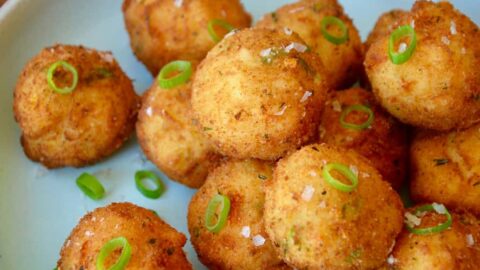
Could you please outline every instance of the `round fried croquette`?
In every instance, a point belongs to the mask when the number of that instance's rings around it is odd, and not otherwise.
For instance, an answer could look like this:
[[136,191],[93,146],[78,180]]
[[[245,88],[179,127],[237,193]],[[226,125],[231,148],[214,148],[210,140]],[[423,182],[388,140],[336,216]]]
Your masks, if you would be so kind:
[[400,19],[407,15],[407,11],[399,9],[393,9],[393,10],[383,13],[378,19],[374,27],[368,36],[364,44],[366,52],[371,45],[371,44],[380,38],[388,35],[394,30],[398,27],[398,23]]
[[[393,252],[387,260],[388,269],[405,270],[446,269],[471,270],[476,270],[480,264],[480,221],[474,216],[466,212],[454,212],[450,211],[452,218],[452,227],[439,233],[424,235],[419,235],[412,233],[404,229],[397,239]],[[445,216],[434,212],[428,212],[425,216],[421,217],[421,224],[418,228],[432,227],[442,223],[446,220]]]
[[[162,270],[172,269],[187,270],[192,269],[191,265],[187,260],[186,256],[182,249],[186,242],[186,237],[164,222],[150,210],[128,203],[114,203],[109,206],[98,208],[84,216],[73,230],[62,248],[57,268],[63,270],[86,269],[96,269],[97,256],[104,245],[112,239],[119,237],[125,237],[131,247],[131,256],[125,269],[130,270],[138,269],[147,270]],[[111,265],[115,263],[117,257],[113,254],[105,261],[105,265]]]
[[137,137],[142,148],[147,157],[160,169],[172,179],[193,188],[198,188],[203,184],[210,168],[213,168],[220,158],[220,156],[214,152],[213,148],[202,133],[192,121],[190,100],[191,94],[191,81],[183,85],[170,89],[163,89],[155,81],[143,97],[142,107],[139,113],[138,121],[136,125]]
[[[14,115],[22,130],[21,140],[25,153],[31,160],[39,162],[49,168],[68,166],[80,167],[94,163],[108,156],[121,147],[133,131],[139,103],[139,99],[135,93],[131,82],[109,52],[101,52],[80,46],[56,45],[40,51],[24,68],[17,82],[14,94]],[[65,94],[58,93],[49,84],[47,78],[47,70],[57,61],[64,61],[76,69],[78,76],[78,83],[72,92]],[[74,76],[64,68],[58,67],[53,73],[52,81],[58,88],[62,88],[74,85]]]
[[462,131],[442,133],[431,131],[421,131],[416,134],[412,142],[410,153],[411,170],[410,174],[411,184],[411,194],[413,199],[417,201],[435,201],[454,208],[465,208],[477,214],[480,214],[480,123]]
[[[480,32],[477,25],[447,2],[436,3],[427,1],[417,1],[414,5],[411,12],[401,18],[399,25],[413,27],[416,34],[416,46],[410,58],[402,64],[394,64],[389,57],[388,51],[390,35],[381,37],[372,44],[366,56],[365,67],[375,95],[384,108],[403,122],[419,127],[437,130],[449,130],[455,128],[465,128],[480,121],[480,62]],[[398,45],[398,52],[402,51],[409,42],[402,39]]]
[[[339,89],[348,87],[358,80],[359,75],[362,69],[363,54],[362,43],[359,34],[352,21],[345,13],[342,6],[335,0],[305,0],[285,5],[274,12],[266,15],[256,24],[256,27],[267,28],[277,28],[288,32],[292,30],[300,35],[300,36],[312,50],[318,54],[324,65],[334,88]],[[321,26],[322,20],[331,16],[339,18],[346,25],[348,38],[345,43],[339,44],[333,43],[326,39],[322,33]],[[327,29],[336,35],[340,35],[340,31],[331,26]]]
[[[354,150],[371,161],[372,165],[379,171],[385,181],[389,182],[396,189],[400,189],[406,174],[406,167],[408,152],[406,129],[402,124],[392,117],[377,104],[372,93],[360,88],[354,88],[346,90],[334,92],[327,103],[324,111],[319,129],[320,142],[338,146]],[[370,124],[368,120],[369,114],[365,112],[355,111],[347,113],[349,109],[359,105],[369,108],[374,118]],[[343,119],[347,124],[352,123],[359,127],[363,124],[369,124],[361,129],[354,128],[342,124],[340,119]]]
[[[125,0],[122,7],[126,28],[129,34],[132,50],[139,60],[145,65],[152,75],[156,76],[160,69],[166,64],[174,60],[181,59],[199,63],[216,43],[209,34],[208,27],[210,21],[220,19],[228,23],[235,28],[245,28],[251,25],[251,17],[244,9],[239,0],[137,0]],[[218,34],[226,34],[221,27],[215,29]]]
[[[264,182],[272,177],[272,167],[270,163],[254,160],[237,161],[231,160],[222,164],[210,173],[205,183],[194,196],[189,206],[188,217],[188,226],[191,237],[191,241],[201,262],[209,268],[218,270],[227,269],[245,270],[250,269],[290,269],[276,255],[272,245],[266,236],[263,220],[264,188]],[[230,199],[230,211],[225,225],[217,234],[206,229],[205,218],[207,207],[212,197],[218,194],[226,196]]]
[[201,127],[220,153],[239,159],[256,158],[266,160],[275,160],[309,141],[314,139],[329,86],[321,61],[317,55],[309,51],[304,42],[294,33],[287,34],[279,31],[255,28],[242,30],[224,40],[212,49],[199,67],[193,84],[192,103],[194,115]]
[[[278,162],[272,181],[267,181],[264,215],[266,230],[279,255],[289,265],[298,269],[374,269],[381,266],[387,257],[396,237],[402,229],[403,205],[398,195],[366,159],[353,151],[322,144],[314,144],[303,148]],[[344,192],[330,184],[323,176],[323,170],[332,163],[340,163],[347,167],[358,178],[358,184],[351,192]],[[347,184],[347,179],[333,169],[330,174],[343,184]]]

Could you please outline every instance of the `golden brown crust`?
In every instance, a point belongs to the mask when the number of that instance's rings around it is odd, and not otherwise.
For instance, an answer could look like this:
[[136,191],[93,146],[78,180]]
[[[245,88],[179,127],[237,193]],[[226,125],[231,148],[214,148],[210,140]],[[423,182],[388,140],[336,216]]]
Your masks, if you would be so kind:
[[[128,138],[133,130],[139,103],[139,99],[135,93],[131,82],[109,52],[100,52],[80,46],[56,45],[49,48],[45,48],[26,65],[19,78],[14,93],[14,110],[15,118],[22,130],[22,136],[21,141],[27,156],[34,161],[38,161],[50,168],[69,166],[79,167],[92,164],[110,155],[119,148]],[[50,65],[60,60],[65,60],[77,69],[79,77],[78,85],[71,94],[58,94],[49,87],[46,77],[46,71]],[[65,76],[61,74],[55,76]]]
[[480,121],[480,69],[480,45],[477,41],[480,37],[479,28],[469,18],[462,14],[447,2],[436,3],[424,1],[417,1],[409,14],[400,20],[399,25],[414,25],[417,38],[416,50],[408,61],[400,65],[393,64],[388,55],[388,44],[389,36],[383,36],[371,45],[364,64],[374,92],[377,98],[384,108],[403,122],[419,127],[440,130],[449,130],[455,128],[465,128]]
[[[267,232],[279,255],[291,266],[300,269],[375,269],[384,262],[396,237],[402,228],[403,207],[399,197],[387,182],[383,181],[380,175],[367,160],[353,151],[322,144],[315,144],[306,147],[279,161],[274,172],[273,180],[267,182],[264,220]],[[325,181],[322,176],[322,167],[326,164],[335,162],[344,164],[357,171],[359,183],[355,191],[348,193],[337,190]],[[341,177],[333,171],[334,177]]]
[[136,128],[138,140],[146,156],[159,168],[171,178],[193,188],[199,188],[204,182],[209,170],[215,166],[221,157],[215,152],[210,144],[198,128],[193,122],[190,102],[191,92],[191,82],[173,89],[162,89],[155,81],[143,97],[142,107],[140,111]]
[[[192,105],[196,119],[212,142],[222,154],[240,159],[252,157],[267,160],[275,160],[314,138],[325,98],[328,92],[328,83],[321,62],[316,54],[291,47],[302,47],[304,43],[295,33],[290,35],[278,31],[255,28],[243,30],[224,40],[211,50],[206,58],[199,67],[193,84]],[[263,56],[272,51],[280,53],[269,61]]]
[[[193,197],[190,203],[188,214],[188,225],[191,237],[191,241],[202,263],[211,269],[225,270],[230,269],[241,270],[268,269],[272,270],[289,269],[275,254],[272,244],[267,238],[263,222],[264,186],[264,181],[272,177],[272,164],[255,160],[238,161],[230,160],[225,162],[210,173],[206,182]],[[205,227],[205,212],[210,199],[218,193],[229,197],[231,204],[230,212],[225,227],[217,234],[209,232]],[[254,246],[253,239],[256,235],[266,239],[265,243],[259,246]],[[241,234],[244,227],[248,227],[249,233],[246,237]]]
[[[303,0],[295,3],[285,5],[278,9],[273,13],[265,15],[256,25],[256,27],[267,28],[276,28],[282,31],[286,27],[298,33],[303,40],[319,55],[329,75],[333,88],[338,89],[351,86],[357,80],[362,69],[363,51],[361,40],[359,34],[352,21],[345,13],[342,6],[335,0]],[[349,39],[344,44],[336,45],[330,42],[323,37],[320,26],[322,20],[327,16],[335,16],[339,18],[344,22],[348,29]]]
[[[390,183],[396,189],[400,188],[406,176],[406,167],[408,152],[405,127],[381,108],[376,102],[372,93],[360,88],[352,88],[347,90],[334,92],[327,103],[324,111],[319,129],[320,137],[319,141],[329,144],[351,149],[356,151],[371,161],[372,165],[380,172],[384,180]],[[367,106],[374,112],[374,119],[370,127],[362,130],[349,129],[342,126],[340,122],[340,118],[343,110],[352,105],[357,105],[359,104]],[[368,119],[367,113],[351,112],[344,119],[349,123],[362,124]]]
[[249,27],[251,23],[251,18],[238,0],[183,0],[180,7],[172,0],[125,0],[122,7],[126,27],[129,34],[132,50],[140,61],[144,63],[153,76],[157,75],[162,66],[173,60],[186,60],[198,63],[204,58],[207,53],[215,44],[207,30],[208,22],[214,19],[223,19],[238,29]]
[[[405,270],[442,269],[469,270],[476,270],[480,264],[480,221],[471,214],[464,212],[451,212],[453,221],[451,228],[442,232],[428,235],[418,235],[411,233],[404,229],[397,239],[397,243],[389,260],[388,269]],[[420,228],[435,226],[446,221],[445,216],[432,212],[430,212],[421,218],[422,222]]]
[[[186,237],[164,222],[150,210],[127,203],[114,203],[106,207],[98,208],[84,216],[73,230],[62,248],[57,266],[61,270],[96,269],[96,257],[103,245],[110,240],[117,237],[126,237],[131,247],[131,258],[126,268],[130,270],[167,270],[171,269],[188,270],[192,269],[191,265],[187,260],[185,254],[182,249],[186,242]],[[110,264],[108,259],[105,264]]]
[[418,132],[413,140],[410,152],[411,172],[411,191],[413,199],[419,201],[435,201],[454,208],[466,208],[475,213],[480,215],[480,158],[479,154],[480,144],[480,123],[463,131],[444,133],[429,131],[422,131]]

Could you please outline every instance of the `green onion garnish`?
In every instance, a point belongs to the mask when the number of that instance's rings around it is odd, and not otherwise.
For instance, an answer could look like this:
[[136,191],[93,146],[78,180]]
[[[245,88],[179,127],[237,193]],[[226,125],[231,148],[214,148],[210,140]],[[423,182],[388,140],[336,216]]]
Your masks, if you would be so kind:
[[[409,25],[399,26],[390,36],[389,41],[388,53],[391,60],[393,64],[399,65],[404,63],[410,59],[415,50],[417,41],[416,36],[415,30]],[[408,46],[406,44],[402,43],[405,47],[400,47],[398,53],[395,47],[397,42],[406,37],[410,37],[410,42]]]
[[[54,63],[48,68],[47,75],[47,82],[51,89],[56,92],[62,94],[67,94],[72,92],[76,87],[78,83],[78,73],[75,67],[74,67],[66,61],[61,60]],[[60,66],[70,72],[73,76],[72,83],[69,87],[59,88],[54,81],[54,76],[55,72]]]
[[131,257],[131,247],[128,241],[125,237],[119,237],[111,240],[106,243],[101,249],[97,256],[96,267],[97,270],[106,270],[104,263],[106,258],[116,249],[121,248],[122,250],[120,255],[115,264],[108,268],[108,270],[124,270],[129,261]]
[[210,36],[214,42],[218,43],[221,39],[217,34],[214,28],[214,26],[219,26],[228,31],[229,32],[233,31],[235,29],[232,25],[225,21],[220,19],[214,19],[208,22],[208,31],[210,35]]
[[[343,21],[337,17],[333,16],[327,16],[322,19],[321,24],[321,32],[325,39],[334,44],[339,45],[345,43],[348,39],[348,29]],[[341,35],[339,36],[335,36],[330,34],[327,28],[331,25],[335,25],[339,27],[341,31]]]
[[[137,189],[145,196],[152,199],[156,199],[160,197],[163,193],[165,189],[165,188],[161,180],[157,175],[150,171],[143,170],[141,171],[137,171],[135,174],[135,181]],[[152,181],[155,185],[156,187],[155,189],[151,189],[145,186],[144,182],[143,184],[144,179],[148,179]]]
[[[189,80],[192,74],[192,64],[188,61],[176,60],[178,61],[173,61],[165,65],[161,70],[157,78],[157,81],[160,87],[164,89],[170,89],[176,87],[185,83]],[[171,78],[167,77],[173,72],[180,72]]]
[[[322,175],[326,182],[335,188],[341,191],[346,192],[350,192],[355,190],[358,184],[358,177],[350,168],[343,164],[339,163],[329,163],[323,167]],[[330,173],[331,169],[339,172],[351,182],[351,186],[343,183],[337,179],[333,177]]]
[[452,223],[452,217],[444,205],[440,204],[429,204],[418,207],[414,212],[413,215],[417,216],[423,213],[435,211],[436,213],[445,215],[448,218],[445,222],[433,227],[421,228],[415,228],[407,223],[406,226],[407,230],[414,234],[421,235],[431,234],[435,233],[439,233],[451,227]]
[[[358,104],[347,107],[343,110],[340,116],[340,122],[341,126],[347,129],[349,129],[362,130],[367,128],[370,127],[374,119],[374,112],[368,107],[364,105]],[[368,119],[364,122],[360,124],[356,124],[350,123],[345,121],[346,116],[352,112],[354,111],[363,112],[364,112],[368,114]]]
[[[230,209],[230,201],[228,197],[224,195],[216,194],[210,201],[207,207],[205,218],[205,225],[207,229],[211,232],[216,233],[220,232],[223,227],[225,226]],[[217,208],[219,208],[219,214],[217,214]],[[213,223],[213,222],[215,217],[217,222]]]
[[83,191],[83,193],[89,197],[94,200],[98,200],[104,197],[105,192],[104,188],[101,183],[100,183],[96,177],[88,173],[83,173],[76,179],[76,183],[79,188]]

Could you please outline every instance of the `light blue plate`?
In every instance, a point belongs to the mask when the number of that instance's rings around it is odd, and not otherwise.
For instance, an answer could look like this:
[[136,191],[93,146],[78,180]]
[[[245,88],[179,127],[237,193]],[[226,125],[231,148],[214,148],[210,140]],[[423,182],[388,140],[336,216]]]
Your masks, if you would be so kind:
[[[146,161],[135,139],[130,140],[118,153],[97,165],[81,169],[71,169],[47,170],[26,158],[19,143],[20,131],[13,118],[12,108],[13,88],[19,73],[27,61],[44,47],[56,43],[79,44],[103,50],[110,50],[130,77],[135,80],[136,92],[141,93],[150,85],[152,78],[131,52],[121,13],[121,0],[9,0],[0,10],[0,232],[0,270],[23,269],[52,269],[58,258],[59,251],[65,239],[81,217],[89,211],[112,202],[127,201],[156,210],[165,221],[187,235],[186,216],[188,202],[195,191],[171,181],[166,181],[167,191],[163,197],[157,200],[146,199],[135,188],[133,177],[135,171],[141,169],[156,169],[151,163]],[[359,29],[364,39],[380,14],[392,8],[408,8],[412,2],[407,0],[371,1],[346,0],[341,2]],[[75,185],[76,176],[86,171],[96,174],[106,187],[107,197],[99,202],[94,202],[83,195]],[[243,3],[256,19],[291,0],[247,0]],[[478,25],[480,21],[480,0],[454,1],[458,8],[474,19]],[[204,269],[197,259],[192,246],[188,243],[185,249],[195,269]]]

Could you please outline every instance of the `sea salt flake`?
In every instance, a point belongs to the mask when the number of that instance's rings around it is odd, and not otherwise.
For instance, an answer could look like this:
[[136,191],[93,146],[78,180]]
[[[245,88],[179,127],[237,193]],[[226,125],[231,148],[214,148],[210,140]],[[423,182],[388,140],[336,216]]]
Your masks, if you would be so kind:
[[182,6],[183,2],[183,0],[174,0],[174,5],[179,8]]
[[415,20],[412,20],[410,24],[411,27],[414,28],[415,28]]
[[339,112],[343,111],[342,110],[342,107],[339,101],[338,100],[334,100],[332,103],[332,107],[334,111]]
[[450,40],[447,38],[449,37],[443,36],[442,35],[441,40],[442,42],[447,45],[450,45]]
[[305,7],[301,6],[303,7],[299,7],[291,10],[288,12],[292,14],[295,13],[296,13],[305,9]]
[[405,223],[411,227],[417,226],[421,224],[421,219],[418,217],[408,212],[406,212],[404,216],[405,216]]
[[239,30],[235,29],[227,33],[224,37],[224,39],[226,39],[236,34],[238,31]]
[[94,233],[90,231],[86,230],[88,231],[85,231],[85,236],[90,237],[94,235]]
[[302,97],[300,101],[301,102],[303,103],[304,102],[310,97],[312,96],[312,92],[310,91],[306,91]]
[[244,226],[243,228],[242,226],[241,235],[245,238],[249,238],[250,236],[251,231],[249,226]]
[[114,59],[112,54],[109,52],[103,52],[105,53],[101,53],[102,58],[106,61],[110,63],[112,63]]
[[475,241],[472,234],[468,234],[466,237],[466,239],[468,246],[473,246],[475,243]]
[[358,177],[358,167],[354,165],[350,165],[349,167],[352,172]]
[[394,255],[390,255],[387,259],[387,263],[390,265],[392,265],[396,263],[396,259],[392,256]]
[[456,35],[457,34],[456,25],[454,21],[451,21],[450,26],[450,31],[452,35]]
[[302,193],[301,197],[304,201],[308,201],[307,202],[311,200],[313,196],[315,190],[313,186],[309,185],[306,185]]
[[407,48],[407,44],[405,42],[401,42],[403,43],[400,43],[398,50],[398,53],[403,53],[405,52]]
[[253,245],[259,247],[257,246],[261,246],[264,245],[265,241],[266,241],[264,237],[260,235],[255,235],[252,239]]
[[260,52],[260,56],[262,57],[266,57],[270,56],[271,52],[272,52],[272,48],[267,48],[269,49],[265,49]]
[[312,170],[312,171],[309,172],[309,175],[313,177],[316,177],[317,175],[317,173],[316,172]]
[[447,212],[447,210],[443,204],[433,203],[432,206],[436,213],[437,212],[439,214],[446,214]]
[[287,47],[286,46],[284,50],[286,53],[290,53],[290,51],[294,49],[298,52],[303,53],[308,49],[307,46],[300,43],[295,42],[291,42]]
[[153,108],[152,107],[148,107],[145,111],[148,116],[151,117],[153,114]]
[[291,35],[293,32],[290,28],[286,27],[284,27],[284,33],[287,35]]
[[275,116],[279,116],[283,115],[287,108],[287,105],[285,104],[283,104],[278,112],[274,113]]

